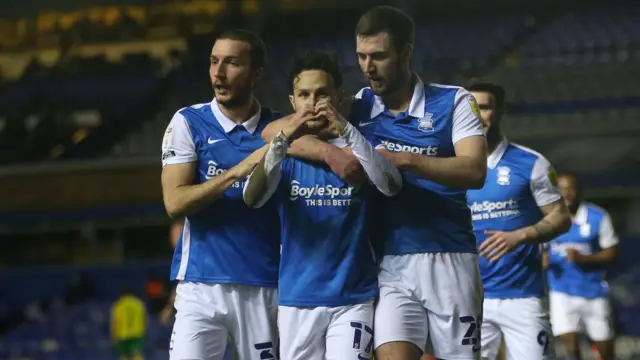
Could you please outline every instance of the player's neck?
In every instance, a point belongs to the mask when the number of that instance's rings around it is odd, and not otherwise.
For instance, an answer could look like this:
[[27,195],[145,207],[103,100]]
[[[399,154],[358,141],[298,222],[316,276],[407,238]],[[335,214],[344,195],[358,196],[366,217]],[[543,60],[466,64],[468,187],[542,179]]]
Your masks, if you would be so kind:
[[487,139],[488,153],[489,157],[496,149],[503,140],[504,138],[503,134],[499,131],[489,131],[487,134]]
[[253,116],[254,116],[258,108],[258,102],[252,95],[249,101],[245,104],[236,107],[228,108],[221,104],[218,105],[222,114],[232,121],[237,124],[241,124],[245,122]]
[[389,111],[394,115],[396,115],[401,112],[408,110],[413,96],[413,92],[415,83],[418,80],[410,73],[405,75],[405,78],[401,87],[396,91],[392,93],[382,97],[383,102]]
[[577,215],[579,207],[580,207],[580,202],[575,203],[577,204],[568,207],[568,211],[569,210],[573,220],[574,219],[575,219]]

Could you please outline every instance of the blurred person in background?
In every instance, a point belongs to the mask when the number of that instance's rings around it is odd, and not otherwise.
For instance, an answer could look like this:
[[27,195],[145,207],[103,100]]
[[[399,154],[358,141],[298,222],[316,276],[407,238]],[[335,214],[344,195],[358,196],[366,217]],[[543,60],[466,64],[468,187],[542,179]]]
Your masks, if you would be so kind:
[[176,317],[170,344],[170,360],[191,359],[222,360],[230,337],[236,354],[243,360],[272,354],[277,340],[277,289],[280,252],[279,221],[275,207],[269,206],[252,210],[242,200],[242,190],[246,178],[267,149],[261,135],[264,126],[280,115],[262,107],[254,96],[254,86],[263,76],[266,59],[266,50],[261,38],[247,30],[228,30],[216,39],[211,50],[209,76],[216,97],[209,103],[199,104],[180,109],[174,116],[165,132],[162,147],[162,185],[165,208],[172,219],[185,217],[184,227],[175,251],[171,272],[171,280],[178,280],[175,299]]
[[[337,60],[327,53],[318,52],[299,56],[295,61],[288,81],[290,92],[289,99],[296,114],[270,144],[269,149],[246,183],[244,197],[249,206],[259,207],[273,196],[279,209],[281,225],[282,254],[279,284],[279,307],[278,322],[280,338],[280,355],[283,360],[310,359],[370,359],[373,349],[373,329],[374,301],[378,294],[377,268],[370,244],[371,197],[377,189],[386,196],[394,196],[401,188],[401,176],[393,164],[374,149],[361,133],[335,109],[341,102],[342,78]],[[331,133],[331,142],[341,147],[348,147],[359,160],[373,186],[367,182],[355,187],[348,184],[323,164],[304,161],[286,156],[289,143],[307,132],[308,122],[325,121]]]
[[619,239],[614,230],[610,216],[606,210],[583,200],[582,190],[575,176],[562,173],[558,181],[566,204],[572,215],[572,223],[570,231],[549,243],[545,259],[548,270],[548,280],[550,292],[550,308],[554,334],[562,339],[569,360],[581,359],[580,346],[580,333],[582,325],[603,360],[611,360],[615,359],[613,322],[611,308],[608,298],[608,289],[605,279],[605,267],[615,261],[618,256]]
[[150,274],[145,284],[145,292],[148,301],[150,314],[156,315],[160,313],[164,308],[167,301],[167,292],[166,283],[163,279],[158,276],[154,274]]
[[570,226],[570,216],[557,185],[557,177],[553,168],[544,156],[530,149],[508,141],[500,129],[504,113],[505,90],[500,86],[490,83],[477,83],[467,87],[475,98],[488,142],[487,175],[483,189],[467,191],[468,203],[472,213],[473,226],[481,256],[479,261],[484,291],[483,315],[481,333],[481,351],[483,359],[496,360],[504,337],[506,360],[538,360],[555,358],[540,249],[540,245],[568,231]]
[[119,299],[112,305],[111,312],[111,335],[118,354],[121,360],[143,360],[144,341],[146,333],[147,317],[147,313],[146,308],[142,300],[135,296],[130,289],[124,289]]

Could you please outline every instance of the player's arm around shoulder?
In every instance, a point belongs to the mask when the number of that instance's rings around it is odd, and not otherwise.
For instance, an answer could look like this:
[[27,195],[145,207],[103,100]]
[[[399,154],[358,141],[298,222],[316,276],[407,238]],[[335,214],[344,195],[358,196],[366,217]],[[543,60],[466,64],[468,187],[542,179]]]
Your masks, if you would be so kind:
[[392,156],[395,164],[402,170],[408,170],[420,176],[451,188],[462,189],[478,189],[483,188],[487,172],[487,144],[475,98],[466,90],[461,88],[456,92],[452,118],[452,141],[454,145],[455,157],[433,157],[421,154],[403,153],[385,154]]
[[[252,170],[247,180],[243,189],[243,197],[244,201],[249,207],[258,208],[265,204],[268,200],[275,192],[282,176],[282,164],[287,154],[292,142],[312,131],[308,124],[312,123],[317,125],[315,110],[311,107],[305,107],[289,118],[282,128],[269,144],[265,146],[265,151],[256,165]],[[319,131],[320,126],[313,125],[315,131]]]
[[[363,171],[359,164],[358,160],[348,149],[340,148],[321,139],[315,135],[304,135],[292,141],[287,152],[287,155],[298,159],[325,164],[329,166],[336,174],[349,183],[357,183],[363,175]],[[297,120],[298,112],[274,121],[267,125],[262,132],[263,139],[268,143],[272,141],[279,132]],[[340,105],[338,111],[342,114],[349,114],[354,99],[345,99]]]
[[[288,149],[287,155],[303,160],[323,163],[327,163],[328,155],[337,151],[341,151],[337,147],[322,140],[314,136],[302,136],[291,143]],[[287,127],[293,121],[295,121],[296,113],[281,118],[270,123],[263,129],[262,134],[263,139],[268,143],[274,140],[278,133]]]
[[383,156],[383,154],[375,149],[371,143],[359,132],[357,128],[349,123],[336,112],[334,116],[326,116],[332,121],[341,122],[342,125],[340,137],[344,140],[349,147],[350,151],[359,161],[367,176],[380,192],[389,197],[394,196],[399,193],[402,187],[402,176],[397,168],[391,160]]
[[284,136],[278,134],[268,146],[266,151],[258,163],[251,172],[243,188],[243,199],[246,205],[253,208],[259,208],[263,206],[275,192],[281,179],[282,163],[286,155],[288,144]]
[[246,177],[261,157],[262,153],[258,154],[262,149],[255,152],[237,165],[227,171],[200,184],[194,184],[197,169],[196,164],[198,157],[196,147],[190,129],[184,116],[179,112],[174,115],[165,133],[162,146],[163,167],[161,177],[164,204],[168,215],[172,218],[178,218],[195,213],[209,206],[227,190],[236,181]]

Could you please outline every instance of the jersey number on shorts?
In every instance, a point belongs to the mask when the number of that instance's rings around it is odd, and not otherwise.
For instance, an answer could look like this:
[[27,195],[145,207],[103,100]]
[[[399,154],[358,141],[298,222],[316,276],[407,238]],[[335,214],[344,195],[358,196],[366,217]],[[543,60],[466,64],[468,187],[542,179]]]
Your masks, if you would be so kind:
[[482,317],[480,316],[475,317],[471,316],[463,316],[459,318],[461,323],[469,325],[466,332],[463,337],[462,345],[472,345],[473,352],[477,352],[481,347],[481,329]]
[[537,337],[537,340],[540,346],[541,345],[543,348],[543,355],[547,353],[548,348],[549,344],[549,337],[547,332],[543,330],[544,331],[540,331]]
[[263,342],[265,343],[260,343],[254,344],[254,348],[259,351],[260,351],[260,360],[275,359],[277,358],[273,355],[273,343],[271,342]]
[[362,333],[363,329],[369,336],[369,340],[365,348],[363,349],[364,353],[369,354],[372,352],[373,344],[373,329],[370,327],[359,322],[350,322],[351,327],[355,329],[354,330],[353,349],[358,350],[362,350]]

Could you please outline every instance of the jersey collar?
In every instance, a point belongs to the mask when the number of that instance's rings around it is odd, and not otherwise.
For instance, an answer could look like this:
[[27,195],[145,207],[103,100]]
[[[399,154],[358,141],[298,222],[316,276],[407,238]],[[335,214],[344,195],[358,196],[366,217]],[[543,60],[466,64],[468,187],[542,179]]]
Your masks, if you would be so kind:
[[497,165],[505,153],[509,143],[508,142],[506,138],[503,138],[503,139],[489,156],[487,160],[487,165],[490,169],[494,169]]
[[[414,89],[408,112],[408,114],[413,117],[419,119],[424,117],[425,111],[425,86],[421,79],[417,75],[413,74],[415,82]],[[373,105],[371,110],[370,117],[372,119],[383,113],[386,108],[380,96],[375,95]]]
[[574,222],[578,224],[586,224],[587,222],[587,212],[588,214],[587,207],[583,204],[585,203],[581,203],[579,206],[574,219]]
[[[238,125],[222,113],[215,97],[210,104],[214,116],[222,127],[227,134],[234,129]],[[255,114],[250,118],[241,124],[250,134],[254,133],[258,125],[261,113],[261,107],[259,103],[255,100],[258,104],[258,108]]]

